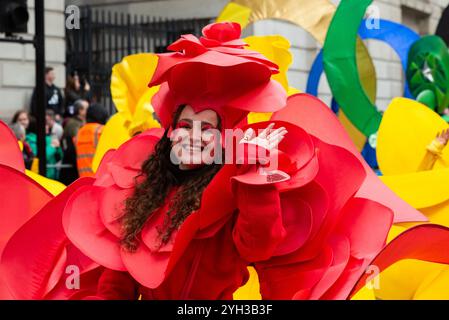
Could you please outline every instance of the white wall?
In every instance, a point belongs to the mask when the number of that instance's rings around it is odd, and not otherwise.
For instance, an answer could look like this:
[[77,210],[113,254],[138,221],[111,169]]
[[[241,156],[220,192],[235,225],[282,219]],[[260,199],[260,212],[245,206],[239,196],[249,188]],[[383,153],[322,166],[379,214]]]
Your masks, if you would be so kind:
[[[7,43],[0,43],[0,119],[5,120],[9,122],[15,111],[29,107],[32,91],[35,85],[35,51],[33,45],[26,45]],[[65,7],[63,1],[59,0],[45,0],[46,55],[47,65],[54,66],[57,77],[56,84],[61,87],[65,87],[65,20],[64,11]],[[28,26],[28,34],[23,37],[31,38],[34,33],[34,0],[28,0],[30,19]]]

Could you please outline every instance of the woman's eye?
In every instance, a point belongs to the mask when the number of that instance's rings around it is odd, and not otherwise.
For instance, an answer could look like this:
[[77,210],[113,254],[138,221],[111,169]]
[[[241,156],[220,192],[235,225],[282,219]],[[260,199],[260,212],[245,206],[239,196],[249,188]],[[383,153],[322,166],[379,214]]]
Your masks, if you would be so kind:
[[204,131],[208,130],[213,129],[213,126],[211,125],[203,125],[202,127],[202,131]]
[[190,129],[191,127],[189,123],[185,122],[179,122],[176,127],[178,129]]

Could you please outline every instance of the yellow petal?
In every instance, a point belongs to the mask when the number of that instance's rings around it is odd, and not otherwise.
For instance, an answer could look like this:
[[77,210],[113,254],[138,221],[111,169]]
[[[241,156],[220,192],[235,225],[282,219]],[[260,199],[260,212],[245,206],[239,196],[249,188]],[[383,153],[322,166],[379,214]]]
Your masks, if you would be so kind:
[[422,281],[416,292],[414,296],[414,300],[449,300],[449,267],[446,266],[442,267],[437,268]]
[[66,186],[63,184],[57,181],[49,179],[34,172],[27,170],[26,171],[26,175],[38,183],[42,186],[53,195],[56,196],[65,190]]
[[[377,155],[380,168],[384,175],[398,175],[417,171],[426,153],[426,148],[435,138],[438,133],[445,129],[449,129],[449,125],[437,114],[419,102],[404,98],[396,98],[391,103],[385,113],[379,129],[377,147]],[[447,151],[443,157],[443,161],[449,164],[449,154]]]
[[290,48],[290,42],[285,38],[279,35],[273,35],[271,36],[253,36],[245,38],[244,41],[249,45],[248,49],[256,51],[262,54],[271,61],[275,63],[279,66],[279,74],[273,75],[272,78],[277,81],[283,86],[286,91],[289,89],[287,74],[287,72],[293,60],[293,56],[289,50]]
[[118,111],[126,113],[130,118],[134,113],[137,105],[140,99],[148,89],[148,85],[153,75],[156,68],[158,59],[156,55],[146,53],[127,56],[119,63],[114,66],[112,70],[111,83],[111,93],[113,101]]
[[356,293],[351,299],[352,300],[376,300],[376,298],[374,290],[369,288],[366,286],[365,286]]
[[252,267],[248,267],[248,270],[250,274],[250,277],[247,283],[236,291],[233,296],[234,300],[261,300],[260,288],[258,276],[256,270]]
[[125,142],[130,139],[127,122],[130,122],[123,115],[123,113],[117,113],[110,118],[108,122],[103,129],[97,148],[93,161],[92,168],[95,173],[103,157],[107,151],[112,149],[116,149]]
[[269,121],[272,115],[272,113],[258,113],[252,112],[248,114],[248,124],[252,124],[262,122]]
[[302,93],[302,91],[293,87],[289,87],[287,92],[288,96],[291,96],[297,94]]
[[381,273],[379,277],[379,288],[375,289],[375,294],[377,298],[385,300],[411,300],[416,298],[415,296],[422,284],[426,282],[429,278],[433,280],[437,274],[447,266],[416,260],[401,260],[388,268]]
[[251,9],[242,5],[230,2],[226,6],[220,14],[216,21],[217,22],[222,22],[226,21],[239,23],[244,30],[248,24],[251,13]]
[[401,198],[416,209],[426,208],[440,204],[448,200],[449,198],[449,190],[448,186],[449,176],[449,169],[443,169],[439,170],[435,170],[392,176],[384,176],[380,179]]
[[141,132],[143,132],[151,128],[159,128],[160,126],[159,122],[154,118],[154,110],[151,104],[151,100],[154,95],[159,89],[159,87],[148,88],[148,89],[140,98],[128,129],[129,131],[129,136],[131,137]]

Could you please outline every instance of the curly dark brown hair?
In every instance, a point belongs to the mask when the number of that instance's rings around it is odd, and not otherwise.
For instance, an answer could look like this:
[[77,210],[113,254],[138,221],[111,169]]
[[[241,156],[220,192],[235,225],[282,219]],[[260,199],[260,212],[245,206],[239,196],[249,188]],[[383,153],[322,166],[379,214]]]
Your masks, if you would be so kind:
[[[137,183],[133,195],[126,199],[124,213],[122,220],[123,236],[120,243],[124,249],[130,252],[136,251],[140,243],[140,234],[146,222],[151,216],[156,211],[164,204],[171,189],[175,186],[179,187],[171,200],[165,219],[163,227],[159,230],[160,240],[160,245],[166,244],[174,231],[178,229],[189,215],[200,208],[201,197],[204,190],[222,166],[218,164],[206,165],[200,169],[194,170],[193,174],[187,173],[188,177],[180,181],[173,169],[174,165],[170,161],[171,144],[167,128],[164,135],[156,145],[154,151],[142,166],[141,172],[136,178],[136,182],[140,177],[144,177],[141,183]],[[174,116],[173,126],[174,128],[184,107],[180,106]]]

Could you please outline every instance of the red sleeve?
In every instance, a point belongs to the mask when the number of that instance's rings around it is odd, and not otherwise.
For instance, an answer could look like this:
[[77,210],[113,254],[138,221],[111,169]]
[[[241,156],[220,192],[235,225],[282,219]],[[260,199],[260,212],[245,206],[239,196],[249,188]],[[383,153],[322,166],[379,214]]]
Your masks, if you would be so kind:
[[122,272],[106,269],[101,276],[99,280],[97,291],[97,297],[108,300],[137,300],[139,296],[138,292],[138,288],[137,284],[134,279],[130,276],[128,272]]
[[237,183],[235,191],[239,212],[233,232],[233,238],[238,251],[242,257],[250,262],[262,261],[271,257],[279,244],[283,239],[286,233],[282,221],[280,198],[277,189],[272,185],[253,186],[241,183]]

